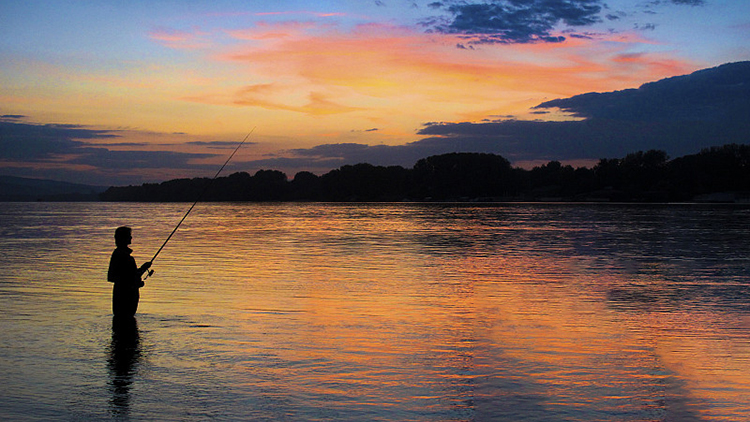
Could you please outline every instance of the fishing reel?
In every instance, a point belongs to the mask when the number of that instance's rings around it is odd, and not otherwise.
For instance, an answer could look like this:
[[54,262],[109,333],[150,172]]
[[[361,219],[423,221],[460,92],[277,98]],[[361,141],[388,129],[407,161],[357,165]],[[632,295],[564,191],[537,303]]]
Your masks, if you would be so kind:
[[154,274],[154,270],[147,270],[146,273],[145,277],[142,280],[144,281]]

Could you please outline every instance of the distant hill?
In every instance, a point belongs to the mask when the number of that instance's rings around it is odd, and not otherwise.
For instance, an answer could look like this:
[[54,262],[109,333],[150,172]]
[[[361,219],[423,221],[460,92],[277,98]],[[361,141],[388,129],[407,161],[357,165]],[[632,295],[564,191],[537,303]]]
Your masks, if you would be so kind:
[[0,176],[0,202],[19,201],[97,201],[99,194],[105,191],[108,187],[72,183],[49,180],[35,179],[12,176]]

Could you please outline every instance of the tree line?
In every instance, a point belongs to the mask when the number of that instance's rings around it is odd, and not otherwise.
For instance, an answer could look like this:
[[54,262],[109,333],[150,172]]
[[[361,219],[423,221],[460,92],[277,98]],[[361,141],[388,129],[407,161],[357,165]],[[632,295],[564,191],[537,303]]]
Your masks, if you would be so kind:
[[670,160],[666,152],[661,150],[639,151],[618,159],[601,159],[591,168],[566,166],[555,160],[529,170],[512,166],[507,159],[499,155],[484,153],[452,153],[422,158],[410,169],[399,166],[377,166],[365,163],[343,166],[320,176],[306,171],[297,173],[291,181],[279,170],[259,170],[253,175],[241,171],[212,181],[208,178],[179,179],[136,186],[111,187],[99,196],[104,201],[175,202],[193,202],[203,192],[202,201],[320,201],[343,202],[424,201],[611,201],[634,202],[724,201],[746,200],[750,198],[750,145],[729,144],[705,149],[699,153]]

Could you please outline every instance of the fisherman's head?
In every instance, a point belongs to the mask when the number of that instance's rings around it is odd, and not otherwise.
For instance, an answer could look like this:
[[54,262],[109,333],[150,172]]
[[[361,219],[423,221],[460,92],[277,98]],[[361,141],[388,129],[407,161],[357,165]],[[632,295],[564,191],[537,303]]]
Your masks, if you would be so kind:
[[132,239],[131,231],[132,232],[130,227],[123,226],[119,227],[115,230],[115,235],[114,235],[116,246],[126,246],[130,244]]

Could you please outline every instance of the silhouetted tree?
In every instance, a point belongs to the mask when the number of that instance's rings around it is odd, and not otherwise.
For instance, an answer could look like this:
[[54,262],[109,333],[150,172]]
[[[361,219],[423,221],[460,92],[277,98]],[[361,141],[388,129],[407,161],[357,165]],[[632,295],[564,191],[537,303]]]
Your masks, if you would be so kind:
[[251,180],[251,176],[246,172],[238,172],[224,178],[217,178],[205,193],[204,200],[209,201],[244,201],[249,199],[247,188]]
[[321,181],[325,200],[342,201],[397,201],[402,200],[406,197],[408,190],[409,171],[400,166],[382,167],[364,163],[353,165],[347,165],[323,175]]
[[258,170],[251,179],[247,189],[248,195],[248,200],[253,201],[278,201],[286,198],[289,187],[286,174],[277,170]]
[[321,198],[321,186],[320,177],[308,171],[303,171],[297,173],[291,183],[290,199],[295,200],[315,200]]
[[686,156],[673,160],[669,165],[669,180],[677,192],[681,192],[680,199],[691,198],[696,195],[714,192],[731,191],[750,191],[750,145],[729,144],[722,146],[703,149],[699,154]]
[[665,151],[655,150],[651,150],[645,153],[641,151],[629,154],[620,161],[623,185],[621,187],[630,197],[645,200],[653,199],[653,192],[660,187],[665,173],[668,156]]
[[298,172],[290,183],[285,174],[275,170],[260,170],[251,176],[244,171],[213,180],[204,178],[170,180],[159,184],[144,184],[140,186],[112,187],[99,196],[104,201],[176,201],[193,202],[209,186],[203,201],[268,201],[291,200],[344,201],[459,200],[510,198],[537,200],[554,197],[569,200],[662,201],[690,200],[697,195],[726,191],[750,192],[750,145],[731,144],[702,150],[699,154],[691,155],[669,161],[666,152],[657,150],[634,152],[621,159],[601,159],[592,169],[571,167],[555,161],[527,170],[512,167],[506,159],[499,155],[476,153],[455,153],[432,156],[419,160],[411,170],[399,166],[383,167],[364,163],[343,166],[319,177],[309,172]]
[[620,159],[609,159],[603,158],[594,166],[593,171],[597,181],[598,188],[621,188],[623,175],[620,166]]
[[417,162],[413,168],[415,187],[415,193],[418,197],[438,199],[454,199],[504,196],[511,193],[514,189],[512,182],[513,174],[509,161],[503,157],[498,155],[481,153],[451,153],[428,157]]

